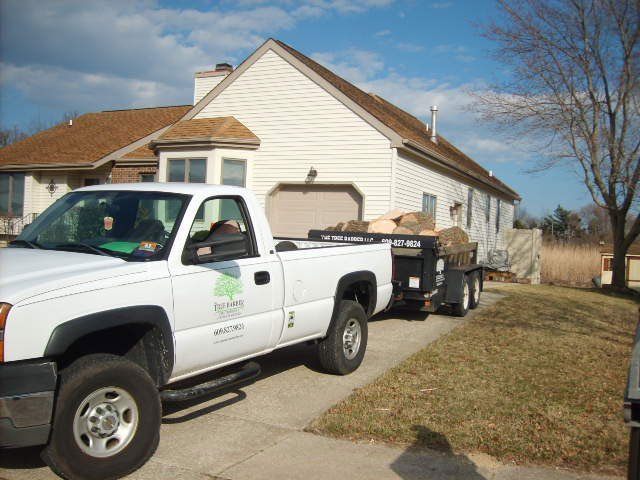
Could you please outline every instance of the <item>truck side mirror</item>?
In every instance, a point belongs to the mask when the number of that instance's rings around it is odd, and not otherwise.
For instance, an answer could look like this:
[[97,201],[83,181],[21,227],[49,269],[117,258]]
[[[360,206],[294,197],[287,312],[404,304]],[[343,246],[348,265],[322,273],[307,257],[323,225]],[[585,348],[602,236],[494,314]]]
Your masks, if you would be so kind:
[[244,233],[235,233],[233,234],[225,234],[215,235],[205,241],[194,243],[188,246],[194,264],[208,263],[218,261],[237,259],[245,256],[249,253],[248,240]]

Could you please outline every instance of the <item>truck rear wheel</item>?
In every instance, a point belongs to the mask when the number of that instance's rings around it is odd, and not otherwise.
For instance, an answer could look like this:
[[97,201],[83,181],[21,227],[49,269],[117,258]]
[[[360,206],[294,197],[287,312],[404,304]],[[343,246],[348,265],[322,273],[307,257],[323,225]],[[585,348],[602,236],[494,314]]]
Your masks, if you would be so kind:
[[320,362],[323,368],[330,373],[345,375],[355,371],[362,362],[366,349],[368,334],[367,316],[362,306],[358,302],[344,300],[339,303],[337,315],[332,323],[326,337],[318,344],[318,354]]
[[470,307],[471,297],[471,290],[469,278],[466,274],[463,279],[463,283],[460,302],[452,305],[452,309],[453,315],[459,317],[463,317],[467,314]]
[[476,271],[469,276],[470,292],[469,309],[475,309],[479,306],[481,293],[480,274]]
[[42,455],[45,461],[55,473],[66,479],[115,479],[132,472],[142,466],[154,453],[158,445],[161,416],[161,405],[157,389],[147,372],[135,363],[114,355],[96,354],[82,357],[61,372],[61,380],[50,441]]

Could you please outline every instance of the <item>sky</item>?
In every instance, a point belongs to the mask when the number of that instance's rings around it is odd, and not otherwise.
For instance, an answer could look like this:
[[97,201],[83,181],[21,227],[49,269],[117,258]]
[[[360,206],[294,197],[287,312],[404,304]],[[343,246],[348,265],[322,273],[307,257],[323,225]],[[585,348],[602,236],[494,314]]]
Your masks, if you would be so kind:
[[468,109],[472,91],[486,91],[493,82],[508,78],[509,72],[490,55],[494,45],[480,35],[481,25],[499,14],[493,0],[219,0],[0,0],[0,126],[29,129],[37,125],[57,123],[65,113],[189,104],[193,101],[193,73],[225,61],[236,66],[269,37],[280,39],[365,90],[380,95],[428,123],[430,105],[438,105],[438,132],[518,192],[523,199],[522,204],[533,215],[549,214],[559,204],[575,210],[591,202],[586,189],[569,165],[534,172],[543,154],[534,151],[533,142],[521,141],[516,145]]

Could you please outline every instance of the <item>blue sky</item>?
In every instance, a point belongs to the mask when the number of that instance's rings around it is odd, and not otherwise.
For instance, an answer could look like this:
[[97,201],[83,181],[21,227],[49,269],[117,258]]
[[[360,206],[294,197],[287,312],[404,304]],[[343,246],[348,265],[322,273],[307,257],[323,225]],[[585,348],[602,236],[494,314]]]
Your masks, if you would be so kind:
[[34,0],[4,0],[0,1],[0,122],[4,128],[15,125],[27,129],[37,122],[55,122],[67,111],[85,112],[114,109],[191,103],[194,72],[224,61],[237,65],[268,37],[279,38],[367,91],[375,92],[426,121],[430,105],[439,105],[439,132],[521,194],[526,209],[537,215],[551,212],[558,203],[574,210],[590,202],[586,189],[572,170],[561,166],[535,174],[527,173],[537,165],[540,154],[532,151],[532,142],[522,141],[516,146],[466,108],[470,101],[469,90],[481,91],[509,74],[490,55],[492,44],[479,35],[477,25],[497,15],[493,0],[287,0],[273,1],[251,0],[134,0],[130,1],[62,0],[46,2]]

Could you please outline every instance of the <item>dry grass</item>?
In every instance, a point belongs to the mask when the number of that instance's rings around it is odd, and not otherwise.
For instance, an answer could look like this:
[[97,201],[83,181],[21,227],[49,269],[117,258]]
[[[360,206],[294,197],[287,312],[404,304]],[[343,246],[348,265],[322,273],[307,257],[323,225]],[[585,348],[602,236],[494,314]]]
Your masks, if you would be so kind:
[[542,249],[541,282],[548,283],[571,286],[587,287],[592,286],[592,278],[600,273],[600,254],[597,246],[593,245],[568,245],[560,243],[545,243]]
[[405,446],[426,447],[455,452],[484,452],[504,462],[558,466],[584,471],[624,473],[627,431],[622,419],[622,400],[638,307],[631,299],[611,297],[600,291],[549,286],[522,286],[503,289],[507,297],[473,318],[464,325],[431,345],[331,409],[308,428],[313,432],[355,440],[380,441]]

